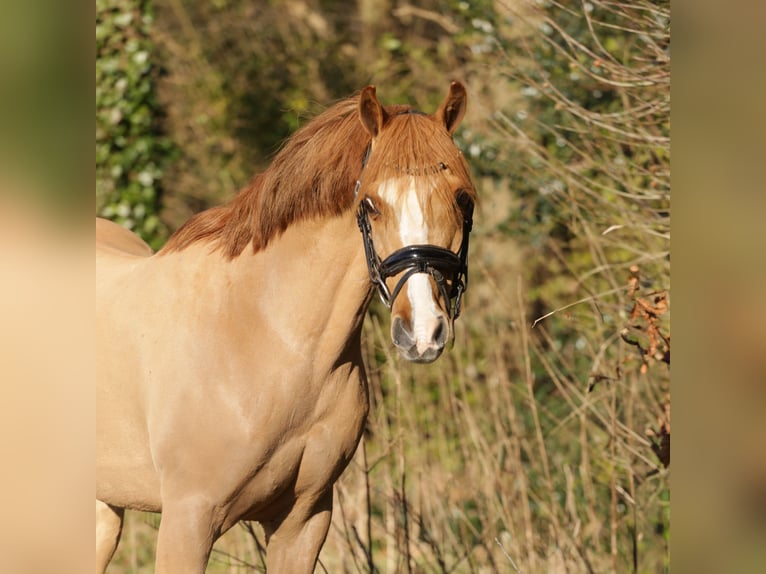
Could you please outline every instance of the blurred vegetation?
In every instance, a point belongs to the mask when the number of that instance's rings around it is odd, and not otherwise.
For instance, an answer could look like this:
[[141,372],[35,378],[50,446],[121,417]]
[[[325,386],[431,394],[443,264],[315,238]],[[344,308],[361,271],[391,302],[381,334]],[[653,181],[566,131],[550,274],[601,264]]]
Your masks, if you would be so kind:
[[[165,165],[166,143],[150,149],[162,185],[161,220],[171,230],[197,211],[226,201],[256,172],[265,168],[282,140],[324,106],[373,82],[383,103],[406,102],[432,112],[444,96],[450,78],[462,79],[469,89],[469,112],[455,139],[471,162],[480,196],[470,254],[471,284],[452,350],[431,367],[407,365],[392,354],[385,310],[373,304],[364,334],[373,405],[366,435],[355,459],[338,484],[333,524],[321,561],[329,572],[665,572],[669,568],[670,162],[670,3],[660,1],[559,3],[550,1],[429,1],[361,0],[353,5],[335,0],[294,0],[275,2],[155,0],[156,19],[145,37],[157,75],[147,71],[157,90],[149,123],[159,143],[163,132],[179,148],[173,162]],[[209,571],[262,571],[262,537],[253,526],[233,529],[218,543]],[[143,545],[124,540],[114,564],[115,571],[151,571]],[[128,183],[114,184],[115,202],[131,201]],[[156,527],[156,522],[134,517],[125,530]]]
[[96,0],[96,210],[99,215],[114,220],[137,233],[154,248],[158,248],[167,237],[167,232],[159,217],[162,169],[170,157],[172,148],[168,139],[163,136],[161,126],[162,110],[156,98],[157,65],[153,61],[153,43],[149,35],[153,20],[150,0]]
[[30,202],[34,209],[53,216],[55,221],[81,222],[91,198],[90,159],[82,151],[90,146],[89,136],[82,131],[83,121],[92,113],[90,89],[85,78],[92,77],[82,62],[82,54],[72,46],[82,47],[81,30],[61,24],[71,16],[70,8],[60,3],[32,2],[0,2],[0,137],[0,200],[7,194],[14,195],[23,202]]

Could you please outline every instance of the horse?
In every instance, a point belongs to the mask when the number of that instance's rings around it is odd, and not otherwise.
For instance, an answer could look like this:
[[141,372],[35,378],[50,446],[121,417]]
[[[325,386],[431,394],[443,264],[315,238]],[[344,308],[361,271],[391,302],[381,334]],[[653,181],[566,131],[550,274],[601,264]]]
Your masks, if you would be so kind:
[[436,360],[454,336],[454,323],[467,282],[467,251],[476,194],[467,162],[452,139],[466,109],[467,95],[463,84],[453,81],[442,104],[430,116],[405,105],[380,105],[373,85],[329,107],[290,137],[268,167],[224,205],[198,213],[181,226],[156,253],[138,237],[113,222],[96,219],[97,298],[96,572],[104,572],[119,542],[125,508],[161,513],[155,560],[157,573],[203,573],[215,540],[240,520],[259,520],[266,536],[269,573],[312,573],[330,525],[334,485],[356,450],[370,406],[361,349],[362,323],[376,290],[391,315],[391,341],[405,360],[426,363]]

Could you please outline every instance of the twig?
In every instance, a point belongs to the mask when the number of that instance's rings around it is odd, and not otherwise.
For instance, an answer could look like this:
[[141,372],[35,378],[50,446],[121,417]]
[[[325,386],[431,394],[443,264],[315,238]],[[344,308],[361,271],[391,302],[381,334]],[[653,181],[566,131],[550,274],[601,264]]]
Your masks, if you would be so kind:
[[506,551],[496,536],[494,540],[501,550],[504,555],[508,560],[511,564],[514,569],[518,574],[522,574],[521,570],[520,570],[511,557]]
[[372,535],[372,515],[371,498],[370,477],[369,479],[370,468],[368,464],[366,446],[366,440],[363,436],[361,443],[364,468],[365,490],[366,512],[366,522],[367,546],[363,547],[366,556],[369,574],[374,574],[375,570],[372,551],[372,546],[373,542]]
[[401,20],[407,19],[413,16],[421,18],[432,22],[442,27],[448,33],[452,35],[459,33],[462,29],[445,16],[439,13],[414,6],[409,4],[405,4],[393,10],[392,14]]
[[531,327],[534,328],[538,322],[539,322],[554,314],[572,307],[585,302],[595,301],[605,296],[627,290],[628,286],[623,286],[597,294],[586,297],[558,308],[536,319],[533,323]]

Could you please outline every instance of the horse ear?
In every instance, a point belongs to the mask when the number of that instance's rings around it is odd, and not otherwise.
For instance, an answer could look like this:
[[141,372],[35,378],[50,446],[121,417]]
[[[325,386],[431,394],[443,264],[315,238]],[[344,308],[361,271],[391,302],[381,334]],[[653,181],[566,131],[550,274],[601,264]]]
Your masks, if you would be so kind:
[[450,85],[449,92],[445,100],[444,100],[435,114],[436,118],[442,121],[448,133],[452,135],[460,123],[466,111],[467,99],[467,94],[465,88],[461,82],[453,81]]
[[374,138],[379,134],[387,117],[388,116],[376,97],[376,88],[371,85],[364,88],[360,94],[359,107],[359,115],[361,122],[370,135]]

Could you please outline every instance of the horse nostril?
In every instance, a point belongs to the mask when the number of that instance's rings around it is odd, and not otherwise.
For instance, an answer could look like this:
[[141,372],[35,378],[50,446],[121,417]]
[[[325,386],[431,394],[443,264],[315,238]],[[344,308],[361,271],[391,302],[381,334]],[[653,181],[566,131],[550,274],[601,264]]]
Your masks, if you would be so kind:
[[447,323],[444,318],[440,318],[436,327],[433,334],[433,341],[442,348],[445,345],[448,337],[449,331]]
[[397,347],[404,348],[411,348],[414,344],[414,338],[410,333],[404,321],[397,316],[393,321],[391,329],[392,340]]

